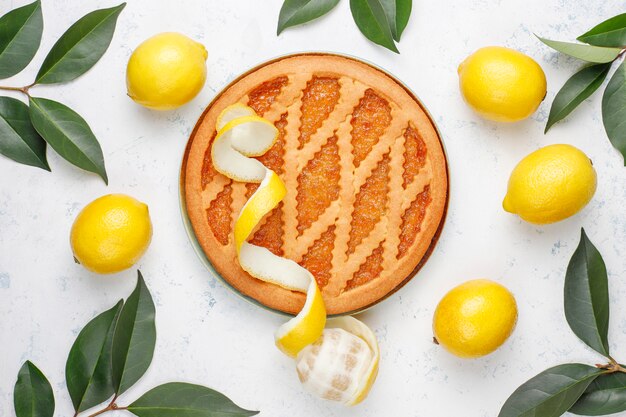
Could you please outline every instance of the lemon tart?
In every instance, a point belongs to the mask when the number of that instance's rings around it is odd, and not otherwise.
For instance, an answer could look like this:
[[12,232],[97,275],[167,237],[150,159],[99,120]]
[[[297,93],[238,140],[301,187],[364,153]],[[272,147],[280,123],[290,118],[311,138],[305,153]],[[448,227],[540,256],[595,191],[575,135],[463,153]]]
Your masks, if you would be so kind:
[[248,106],[278,129],[278,138],[271,149],[257,159],[281,178],[287,189],[284,201],[264,218],[249,240],[251,244],[264,247],[277,255],[294,260],[313,274],[321,291],[329,314],[351,313],[369,307],[392,293],[413,277],[432,251],[444,221],[448,198],[447,164],[441,140],[432,121],[418,100],[395,79],[381,70],[355,59],[327,54],[299,54],[278,59],[262,65],[236,79],[217,96],[201,116],[187,144],[181,172],[181,190],[185,210],[202,251],[222,278],[241,293],[270,308],[288,313],[296,313],[302,309],[306,295],[252,277],[239,266],[233,235],[234,221],[258,185],[235,182],[216,171],[211,158],[211,145],[216,136],[216,119],[226,107],[238,103]]

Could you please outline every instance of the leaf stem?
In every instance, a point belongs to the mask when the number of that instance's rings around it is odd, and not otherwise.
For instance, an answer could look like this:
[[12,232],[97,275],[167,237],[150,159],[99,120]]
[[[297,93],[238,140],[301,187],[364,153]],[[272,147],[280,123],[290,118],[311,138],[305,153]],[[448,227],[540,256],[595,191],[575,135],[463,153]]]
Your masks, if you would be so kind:
[[[88,416],[89,417],[95,417],[110,411],[119,410],[123,410],[127,408],[128,407],[118,407],[116,403],[114,402],[118,399],[118,394],[115,394],[108,406]],[[76,417],[78,413],[78,412],[73,416]]]
[[611,368],[613,371],[614,372],[619,372],[626,373],[626,368],[625,368],[621,365],[614,359],[611,357],[609,357],[610,361]]
[[0,86],[0,90],[11,91],[15,91],[20,92],[24,94],[30,98],[29,89],[35,85],[35,83],[33,83],[26,86],[20,87],[4,86]]
[[608,374],[619,372],[624,373],[626,373],[626,368],[619,364],[616,360],[609,356],[608,358],[610,363],[606,364],[596,364],[597,368],[606,370]]
[[110,405],[105,408],[94,413],[87,417],[95,417],[106,412],[116,409],[116,406],[115,408],[111,405]]

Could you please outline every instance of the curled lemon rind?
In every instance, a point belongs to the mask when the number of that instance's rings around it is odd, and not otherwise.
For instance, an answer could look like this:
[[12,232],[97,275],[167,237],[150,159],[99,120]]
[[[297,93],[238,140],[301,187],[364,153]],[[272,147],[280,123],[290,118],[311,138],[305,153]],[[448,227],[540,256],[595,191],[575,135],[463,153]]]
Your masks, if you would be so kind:
[[212,161],[216,170],[226,176],[236,181],[245,182],[261,183],[269,170],[259,161],[249,157],[262,155],[274,145],[278,135],[278,131],[275,126],[266,120],[257,116],[243,116],[229,121],[217,132],[211,151]]
[[305,304],[302,310],[293,318],[278,328],[275,334],[275,341],[277,346],[282,352],[291,357],[295,358],[303,348],[319,339],[326,325],[326,311],[323,299],[320,291],[315,280],[311,274],[303,268],[310,277],[310,283],[307,292],[307,296]]
[[222,129],[227,123],[237,118],[245,116],[253,116],[257,114],[253,109],[248,106],[241,103],[235,103],[225,108],[219,115],[216,123],[216,127],[218,131]]
[[287,192],[283,182],[273,171],[266,169],[266,174],[256,191],[245,204],[242,209],[235,224],[234,231],[236,248],[239,254],[242,245],[265,215],[278,205]]
[[[216,170],[232,180],[243,182],[259,183],[259,186],[243,207],[234,225],[234,238],[239,261],[242,268],[254,277],[290,290],[305,293],[306,299],[303,309],[294,317],[278,328],[275,334],[275,343],[282,352],[294,359],[302,349],[320,338],[327,323],[327,313],[321,292],[313,275],[294,261],[277,256],[267,249],[250,244],[247,240],[264,217],[276,207],[286,195],[286,188],[279,176],[252,157],[262,155],[273,146],[278,136],[278,131],[273,124],[257,115],[250,107],[238,103],[225,108],[218,118],[217,125],[218,132],[214,140],[211,151],[213,164]],[[328,320],[331,327],[339,327],[363,339],[372,350],[373,360],[364,378],[359,381],[358,389],[350,397],[347,405],[355,405],[366,397],[376,377],[379,359],[378,344],[372,331],[363,323],[351,317]]]
[[277,174],[251,157],[262,155],[274,145],[279,131],[268,121],[256,115],[252,109],[239,103],[226,108],[218,118],[218,131],[211,150],[213,163],[217,171],[236,181],[259,183],[259,187],[244,205],[235,223],[234,229],[235,245],[241,267],[252,276],[290,290],[302,292],[307,294],[305,305],[299,314],[280,327],[275,336],[276,344],[280,350],[294,358],[300,350],[320,337],[326,323],[326,311],[321,293],[314,278],[310,272],[293,261],[277,256],[267,249],[246,242],[263,217],[275,208],[286,195],[285,185]]

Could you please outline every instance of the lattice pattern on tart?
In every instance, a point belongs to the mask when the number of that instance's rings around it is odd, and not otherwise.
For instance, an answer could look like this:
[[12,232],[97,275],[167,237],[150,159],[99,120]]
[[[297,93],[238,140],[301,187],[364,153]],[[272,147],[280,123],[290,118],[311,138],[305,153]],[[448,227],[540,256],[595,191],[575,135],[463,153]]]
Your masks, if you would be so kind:
[[[280,133],[275,146],[258,159],[282,178],[288,189],[287,195],[279,207],[267,216],[251,238],[250,243],[266,247],[274,253],[294,260],[312,272],[322,290],[330,313],[343,313],[368,305],[392,291],[416,267],[427,250],[444,213],[447,188],[445,161],[436,132],[427,117],[416,104],[412,109],[403,108],[408,94],[400,101],[380,87],[330,70],[279,74],[252,87],[238,99],[275,124]],[[188,177],[186,193],[189,207],[190,194],[199,194],[204,216],[189,215],[204,250],[223,277],[246,294],[271,307],[290,312],[298,311],[304,295],[280,289],[247,276],[248,286],[241,282],[247,274],[240,270],[235,258],[232,237],[232,226],[242,206],[256,189],[256,185],[233,182],[215,171],[210,160],[210,144],[215,134],[214,128],[203,154],[197,186],[190,186]],[[230,268],[225,268],[223,261],[233,258]],[[203,125],[205,137],[210,129]]]

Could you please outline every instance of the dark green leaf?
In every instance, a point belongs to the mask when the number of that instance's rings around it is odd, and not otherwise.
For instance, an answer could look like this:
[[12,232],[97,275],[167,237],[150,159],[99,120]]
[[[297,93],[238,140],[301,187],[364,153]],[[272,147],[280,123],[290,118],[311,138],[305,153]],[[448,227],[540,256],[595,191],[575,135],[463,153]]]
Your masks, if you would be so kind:
[[396,20],[396,24],[397,34],[398,41],[400,41],[402,35],[408,23],[411,16],[412,8],[412,0],[396,0],[397,4]]
[[46,156],[46,143],[33,127],[30,119],[28,106],[22,102],[16,99],[8,97],[0,97],[0,153],[15,161],[20,163],[37,167],[50,171]]
[[161,385],[149,391],[129,406],[127,410],[140,417],[243,417],[256,415],[259,411],[251,411],[240,408],[224,395],[209,388],[197,385],[173,382]]
[[311,21],[324,15],[334,8],[339,2],[339,0],[285,0],[280,11],[277,32],[279,35],[284,29]]
[[568,115],[581,103],[598,89],[605,79],[612,64],[607,64],[598,64],[586,67],[579,71],[568,80],[557,94],[552,104],[545,131],[546,132],[556,123],[564,118]]
[[603,371],[596,368],[581,364],[566,364],[551,368],[537,375],[518,388],[507,400],[499,413],[498,417],[558,417],[565,413],[580,397],[593,380],[599,376]]
[[550,40],[544,38],[538,37],[543,43],[556,50],[567,55],[592,63],[606,63],[614,61],[622,50],[619,48],[611,48],[580,44],[565,42]]
[[40,45],[43,29],[43,20],[40,1],[39,0],[25,6],[12,10],[0,18],[0,79],[11,77],[21,71],[30,63],[37,51]]
[[41,371],[32,362],[28,361],[23,364],[18,374],[18,378],[14,390],[14,405],[16,417],[52,417],[54,413],[55,405],[54,397],[51,385]]
[[108,184],[108,180],[106,172],[102,150],[96,138],[85,120],[73,110],[62,104],[48,99],[32,97],[30,101],[30,118],[36,130],[55,151],[68,161],[78,167],[97,174]]
[[598,46],[615,47],[626,47],[626,13],[611,18],[599,24],[578,38],[579,41]]
[[581,228],[581,236],[579,244],[570,261],[566,272],[564,296],[565,312],[566,318],[571,329],[578,337],[590,347],[605,356],[609,356],[608,336],[609,316],[609,298],[607,274],[604,262],[599,252],[588,238],[585,231]]
[[603,123],[608,136],[613,146],[621,152],[624,157],[624,162],[626,166],[626,61],[619,66],[606,87],[603,97],[602,104],[602,109]]
[[381,4],[385,12],[392,34],[394,40],[399,42],[402,34],[408,23],[410,17],[412,6],[412,0],[381,0]]
[[142,377],[152,361],[156,342],[155,307],[149,291],[139,270],[137,286],[126,301],[119,318],[113,341],[113,356],[112,369],[115,391],[118,395],[124,392]]
[[612,374],[602,375],[595,379],[582,396],[569,411],[576,414],[594,416],[606,415],[626,411],[626,374],[618,372]]
[[80,412],[103,402],[114,394],[111,372],[111,350],[113,335],[117,319],[124,301],[120,301],[114,307],[95,317],[82,329],[70,350],[65,369],[67,387],[74,406],[75,411]]
[[399,53],[396,47],[388,19],[380,0],[350,0],[350,6],[353,18],[359,29],[369,40],[394,52]]
[[114,33],[117,20],[126,3],[112,8],[97,10],[87,14],[71,26],[54,45],[45,59],[36,77],[36,84],[45,84],[58,83],[70,81],[82,75],[96,64],[109,47]]

